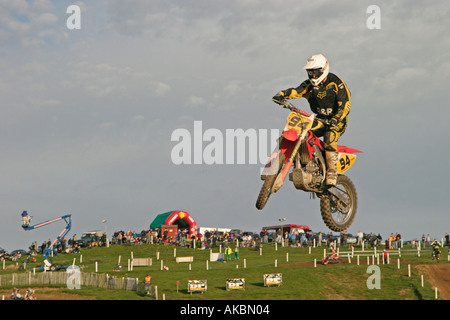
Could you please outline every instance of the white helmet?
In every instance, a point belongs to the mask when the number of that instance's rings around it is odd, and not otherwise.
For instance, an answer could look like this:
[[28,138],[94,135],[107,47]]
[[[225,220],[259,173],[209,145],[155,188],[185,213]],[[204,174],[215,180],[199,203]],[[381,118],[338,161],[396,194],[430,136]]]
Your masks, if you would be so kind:
[[310,57],[307,62],[303,68],[307,70],[308,76],[310,81],[314,86],[318,86],[327,76],[329,72],[329,65],[327,60],[323,54],[317,54]]

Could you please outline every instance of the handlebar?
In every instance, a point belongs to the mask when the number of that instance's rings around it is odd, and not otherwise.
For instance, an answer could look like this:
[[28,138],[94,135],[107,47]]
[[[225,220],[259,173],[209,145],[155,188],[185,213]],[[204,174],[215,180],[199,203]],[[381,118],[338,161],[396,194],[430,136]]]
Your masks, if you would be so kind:
[[[282,100],[272,99],[275,103],[280,105],[284,107],[282,108],[286,108],[301,115],[306,117],[310,117],[312,114],[305,111],[297,108],[289,101],[284,99]],[[324,124],[330,126],[329,119],[319,118],[321,117],[315,117],[315,120],[322,122]]]
[[300,114],[303,116],[310,117],[311,115],[311,114],[303,110],[297,108],[291,103],[287,100],[279,100],[273,99],[274,102],[292,111]]

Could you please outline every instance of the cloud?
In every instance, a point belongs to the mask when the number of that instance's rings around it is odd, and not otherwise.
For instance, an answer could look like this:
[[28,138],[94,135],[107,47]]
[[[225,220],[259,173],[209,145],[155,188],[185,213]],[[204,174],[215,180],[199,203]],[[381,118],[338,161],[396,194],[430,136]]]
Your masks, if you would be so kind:
[[204,106],[205,104],[205,99],[202,97],[197,96],[193,95],[187,98],[186,104],[187,106],[196,107]]
[[[49,1],[0,1],[0,69],[0,93],[3,102],[0,117],[2,155],[1,161],[5,213],[26,205],[34,211],[57,211],[71,206],[78,215],[73,224],[82,229],[91,227],[92,212],[116,219],[117,227],[140,228],[142,219],[176,206],[187,208],[200,223],[231,225],[256,231],[264,224],[272,224],[276,210],[287,212],[291,221],[309,224],[315,230],[325,231],[316,203],[287,183],[271,200],[266,211],[257,214],[253,203],[261,185],[259,165],[225,166],[174,166],[170,160],[172,131],[178,128],[192,129],[194,120],[202,120],[205,128],[224,129],[249,128],[280,129],[284,126],[287,112],[271,103],[271,98],[277,91],[296,86],[307,78],[302,66],[310,54],[322,52],[329,58],[331,71],[342,77],[352,93],[352,108],[348,127],[341,143],[364,150],[349,174],[357,185],[361,205],[354,226],[365,231],[395,232],[391,222],[403,221],[410,234],[420,233],[418,226],[428,205],[433,207],[433,221],[442,221],[449,203],[440,187],[449,177],[442,169],[449,154],[445,148],[448,131],[445,121],[450,115],[446,105],[447,79],[450,72],[450,39],[445,37],[450,3],[429,1],[414,6],[404,0],[381,3],[381,30],[368,30],[366,25],[368,1],[315,1],[301,4],[294,0],[278,1],[206,0],[104,1],[76,2],[82,9],[82,30],[67,31],[65,4]],[[301,99],[293,103],[308,110],[307,100]],[[430,125],[423,120],[431,112],[435,116]],[[4,239],[10,239],[9,230],[1,229]],[[434,166],[424,159],[432,153]],[[291,209],[294,202],[305,214]],[[178,197],[167,196],[167,190]]]
[[50,13],[42,13],[44,14],[40,14],[35,20],[36,25],[39,26],[43,26],[52,25],[59,21],[58,20],[58,19],[54,14]]
[[163,96],[167,94],[171,89],[170,85],[166,84],[167,83],[158,82],[156,86],[156,90],[155,91],[157,96]]
[[229,82],[228,83],[224,88],[225,89],[223,89],[226,94],[234,96],[238,94],[242,91],[242,85],[243,85],[241,80],[233,80]]
[[19,43],[24,47],[31,48],[38,48],[54,41],[59,41],[67,39],[67,33],[63,25],[58,17],[58,8],[48,1],[35,1],[31,4],[26,1],[4,1],[0,2],[0,21],[3,21],[0,25],[0,33],[3,37],[5,46],[11,45],[20,39]]
[[145,120],[145,117],[142,115],[137,115],[133,117],[131,121],[134,122],[139,122]]
[[115,127],[116,125],[116,123],[114,122],[104,122],[100,124],[99,127],[102,128],[106,128]]
[[91,95],[98,97],[120,94],[124,92],[128,92],[138,90],[145,90],[150,84],[154,84],[156,87],[156,82],[152,77],[150,73],[134,69],[127,66],[120,66],[102,62],[94,63],[87,61],[80,61],[75,63],[74,67],[70,69],[69,74],[72,83],[67,85],[76,87],[87,92]]

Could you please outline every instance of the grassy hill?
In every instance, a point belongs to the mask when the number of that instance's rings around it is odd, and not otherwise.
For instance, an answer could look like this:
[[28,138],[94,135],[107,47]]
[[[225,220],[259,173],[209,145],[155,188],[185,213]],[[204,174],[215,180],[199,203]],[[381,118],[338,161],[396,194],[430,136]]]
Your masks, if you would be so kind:
[[[434,288],[428,282],[421,265],[433,263],[430,252],[422,251],[420,257],[413,251],[405,251],[410,247],[404,247],[400,258],[392,254],[390,264],[382,264],[381,258],[379,263],[380,289],[369,289],[367,283],[373,283],[373,273],[368,268],[367,257],[361,255],[358,266],[356,255],[361,248],[355,248],[355,254],[350,264],[346,255],[343,256],[343,263],[324,266],[318,263],[323,257],[324,247],[314,248],[283,247],[266,244],[262,245],[262,253],[254,248],[240,248],[240,256],[238,262],[231,255],[231,261],[223,262],[207,262],[210,256],[210,249],[205,250],[146,244],[127,246],[115,245],[108,248],[83,249],[81,254],[59,254],[52,259],[55,264],[71,265],[75,257],[75,264],[81,266],[83,272],[95,272],[97,262],[98,273],[114,274],[119,277],[137,277],[141,283],[147,273],[153,277],[153,285],[157,286],[159,301],[164,296],[166,300],[323,300],[347,299],[368,300],[435,300]],[[60,289],[73,294],[88,296],[94,296],[98,299],[113,300],[155,300],[154,296],[144,296],[140,293],[133,291],[102,289],[83,286],[80,290]],[[207,280],[207,292],[188,294],[187,286],[188,280]],[[263,275],[269,273],[282,273],[282,286],[264,286]],[[227,291],[225,286],[226,280],[232,278],[245,278],[245,290]],[[148,267],[138,267],[128,270],[128,260],[132,258],[153,258],[153,265]],[[7,261],[5,270],[0,268],[0,276],[25,271],[15,269],[16,262]],[[179,257],[194,256],[193,263],[176,263],[175,256]],[[119,272],[112,272],[120,258],[123,269]],[[447,264],[447,249],[445,249],[440,264]],[[38,262],[34,266],[42,263],[42,256],[37,256]],[[421,284],[421,275],[425,275],[424,287]],[[161,262],[165,266],[170,270],[161,270]],[[24,257],[16,264],[21,268]],[[340,248],[341,252],[349,252],[348,248]],[[219,252],[219,247],[211,249],[215,253]],[[398,268],[397,259],[400,259],[400,268]],[[410,267],[410,276],[408,276],[408,263]],[[316,268],[313,263],[315,258],[317,262]],[[28,264],[27,268],[34,267]]]

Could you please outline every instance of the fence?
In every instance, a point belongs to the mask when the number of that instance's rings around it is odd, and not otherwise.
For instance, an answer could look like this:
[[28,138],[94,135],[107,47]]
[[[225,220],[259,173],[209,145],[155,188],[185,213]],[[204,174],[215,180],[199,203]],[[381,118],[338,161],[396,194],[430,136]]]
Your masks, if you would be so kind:
[[[0,275],[0,287],[15,286],[51,285],[66,285],[68,280],[71,275],[65,272],[52,272],[48,271],[33,274],[32,272],[17,274]],[[138,278],[110,276],[108,274],[90,273],[86,273],[80,272],[80,286],[86,286],[118,290],[136,291],[141,293],[144,292],[143,284],[139,284]]]

